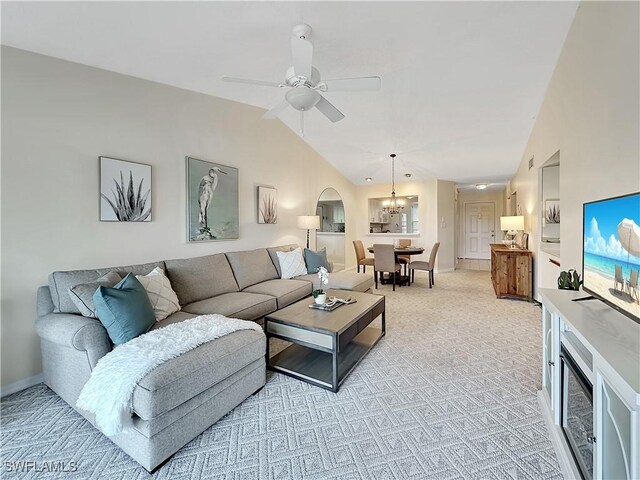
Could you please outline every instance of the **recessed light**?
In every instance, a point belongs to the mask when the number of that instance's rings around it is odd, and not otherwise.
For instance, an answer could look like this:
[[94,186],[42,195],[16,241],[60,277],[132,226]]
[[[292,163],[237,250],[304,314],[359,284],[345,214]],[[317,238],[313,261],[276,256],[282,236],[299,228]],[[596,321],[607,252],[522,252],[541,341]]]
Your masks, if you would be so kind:
[[372,178],[370,177],[366,177],[365,180],[367,182],[371,182],[372,180]]
[[486,184],[477,184],[475,185],[476,189],[481,190],[482,190],[486,189],[488,185]]
[[411,178],[412,176],[412,174],[410,173],[406,173],[403,175],[407,178]]

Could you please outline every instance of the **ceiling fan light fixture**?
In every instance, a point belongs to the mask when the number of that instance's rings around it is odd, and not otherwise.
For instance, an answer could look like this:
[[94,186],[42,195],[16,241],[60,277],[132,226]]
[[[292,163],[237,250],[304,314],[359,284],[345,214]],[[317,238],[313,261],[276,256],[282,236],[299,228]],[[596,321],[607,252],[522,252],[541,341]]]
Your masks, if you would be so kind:
[[285,96],[286,99],[293,108],[299,111],[307,111],[311,109],[320,101],[321,95],[315,90],[304,87],[296,87],[288,91]]

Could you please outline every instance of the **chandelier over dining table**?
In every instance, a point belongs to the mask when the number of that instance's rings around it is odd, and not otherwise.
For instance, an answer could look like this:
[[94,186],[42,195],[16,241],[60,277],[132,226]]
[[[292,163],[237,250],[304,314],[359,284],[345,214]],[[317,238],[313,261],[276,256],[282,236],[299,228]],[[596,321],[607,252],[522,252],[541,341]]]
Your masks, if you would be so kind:
[[385,213],[392,214],[398,214],[403,210],[405,205],[405,200],[396,198],[395,187],[395,161],[396,153],[390,154],[392,162],[392,190],[390,199],[385,199],[382,204],[382,208]]

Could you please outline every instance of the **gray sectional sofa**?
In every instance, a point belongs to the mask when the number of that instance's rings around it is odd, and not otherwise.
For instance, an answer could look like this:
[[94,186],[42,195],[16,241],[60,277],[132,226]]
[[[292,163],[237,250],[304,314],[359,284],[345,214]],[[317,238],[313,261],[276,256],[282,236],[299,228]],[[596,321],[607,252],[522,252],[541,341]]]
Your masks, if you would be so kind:
[[[99,359],[113,348],[106,331],[98,320],[82,316],[66,292],[74,285],[90,282],[110,271],[143,275],[159,266],[164,269],[183,308],[154,326],[158,328],[202,314],[217,313],[246,320],[261,321],[264,316],[307,296],[319,285],[317,275],[312,274],[286,280],[280,279],[280,268],[276,252],[292,250],[297,245],[287,245],[273,248],[218,254],[189,259],[167,260],[148,264],[87,270],[53,272],[49,278],[49,285],[38,289],[38,317],[35,328],[41,340],[44,382],[74,408],[81,390]],[[139,382],[133,393],[134,429],[109,438],[150,472],[156,468],[183,446],[263,386],[266,380],[264,333],[244,329],[207,343],[156,368]],[[361,291],[368,291],[374,283],[370,276],[352,272],[331,273],[328,288]],[[92,424],[91,414],[80,411]]]

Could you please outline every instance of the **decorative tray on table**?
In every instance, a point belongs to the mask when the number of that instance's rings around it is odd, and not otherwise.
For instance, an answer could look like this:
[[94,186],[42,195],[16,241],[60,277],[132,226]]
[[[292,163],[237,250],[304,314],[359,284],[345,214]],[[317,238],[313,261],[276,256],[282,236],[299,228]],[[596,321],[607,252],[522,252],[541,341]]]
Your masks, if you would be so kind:
[[335,297],[329,297],[324,304],[318,304],[314,303],[308,306],[309,308],[318,310],[327,311],[332,311],[338,308],[343,305],[349,304],[356,303],[356,300],[351,297],[346,299],[342,299]]

